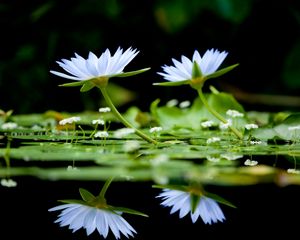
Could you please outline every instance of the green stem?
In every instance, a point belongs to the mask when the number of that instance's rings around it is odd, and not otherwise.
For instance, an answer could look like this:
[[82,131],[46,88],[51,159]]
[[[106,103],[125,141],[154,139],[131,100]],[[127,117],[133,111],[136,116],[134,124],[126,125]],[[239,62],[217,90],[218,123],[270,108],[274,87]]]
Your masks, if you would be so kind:
[[100,194],[99,195],[100,199],[105,199],[105,194],[108,188],[113,180],[112,176],[111,178],[108,179],[105,183],[101,190]]
[[[198,91],[199,96],[204,105],[210,113],[214,115],[217,119],[226,124],[229,122],[221,115],[212,108],[211,108],[203,94],[202,88],[199,88]],[[231,126],[229,126],[230,130],[240,139],[242,140],[243,138],[243,136],[240,131],[238,131],[235,127]]]
[[157,144],[157,141],[156,141],[145,134],[139,130],[137,129],[122,116],[116,108],[111,100],[111,99],[108,94],[105,87],[99,87],[104,98],[108,106],[109,107],[110,107],[112,111],[116,116],[127,128],[131,128],[134,129],[136,134],[145,140],[150,143]]

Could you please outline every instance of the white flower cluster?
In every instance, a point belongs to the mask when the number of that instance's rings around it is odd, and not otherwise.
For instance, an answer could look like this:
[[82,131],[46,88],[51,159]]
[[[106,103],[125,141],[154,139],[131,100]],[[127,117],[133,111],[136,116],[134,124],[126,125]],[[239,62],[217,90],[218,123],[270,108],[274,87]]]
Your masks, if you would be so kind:
[[212,127],[214,124],[215,123],[211,120],[206,121],[202,122],[201,122],[200,126],[201,124],[201,127],[206,128]]
[[249,166],[254,166],[258,164],[258,162],[254,160],[247,159],[244,163],[244,165]]
[[287,168],[287,172],[293,174],[300,174],[300,170],[294,169],[290,169],[292,168],[288,169]]
[[75,122],[77,122],[81,120],[81,118],[79,117],[73,116],[75,117],[66,118],[59,121],[59,125],[62,125],[71,124]]
[[150,128],[149,132],[151,133],[158,132],[162,131],[164,129],[162,127],[158,126],[159,127],[154,127]]
[[101,107],[103,108],[99,108],[99,112],[102,113],[106,113],[111,111],[111,108],[107,107]]
[[2,186],[7,187],[16,187],[17,186],[17,182],[11,179],[1,179],[1,182],[0,182]]
[[208,144],[219,142],[221,141],[221,138],[217,137],[210,137],[212,138],[208,138],[206,142]]
[[96,124],[100,125],[104,125],[105,123],[106,122],[102,119],[94,119],[96,120],[92,120],[92,124],[95,125]]
[[114,137],[118,138],[122,138],[135,132],[135,129],[131,128],[123,128],[119,129],[115,131],[114,132]]
[[231,125],[232,127],[232,120],[230,119],[225,120],[228,122],[226,123],[220,122],[219,127],[222,131],[223,130],[228,129]]
[[173,99],[169,100],[166,104],[167,107],[174,107],[178,104],[178,100],[176,99]]
[[249,144],[254,145],[261,145],[262,143],[262,141],[258,140],[255,141],[255,140],[249,142],[251,143]]
[[240,117],[244,117],[244,114],[236,110],[229,109],[228,111],[227,109],[226,115],[227,115],[234,118]]
[[183,109],[184,108],[186,108],[190,106],[191,104],[191,102],[187,100],[182,102],[179,104],[179,107]]
[[225,154],[221,154],[221,155],[220,157],[230,161],[233,161],[239,159],[243,157],[243,155],[241,155],[234,153],[227,153]]
[[258,128],[258,125],[256,124],[250,123],[252,124],[247,124],[244,126],[247,130],[256,129]]
[[105,138],[109,136],[108,132],[106,131],[97,131],[94,135],[95,138]]
[[18,124],[13,122],[6,122],[8,123],[3,123],[1,126],[1,128],[5,130],[9,130],[16,129],[18,126]]
[[292,126],[288,127],[288,130],[291,131],[300,130],[300,125],[296,125],[298,126]]

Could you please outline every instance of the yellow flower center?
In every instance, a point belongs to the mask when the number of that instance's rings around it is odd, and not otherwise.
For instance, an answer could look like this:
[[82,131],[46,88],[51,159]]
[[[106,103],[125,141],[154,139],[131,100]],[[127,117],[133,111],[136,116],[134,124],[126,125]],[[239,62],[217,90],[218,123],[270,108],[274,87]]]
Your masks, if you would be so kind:
[[190,86],[195,89],[198,90],[196,89],[202,88],[203,84],[204,83],[206,79],[205,76],[201,76],[201,77],[192,78],[190,81]]
[[108,83],[109,78],[104,76],[100,76],[102,77],[98,77],[91,80],[94,85],[100,88],[106,87]]

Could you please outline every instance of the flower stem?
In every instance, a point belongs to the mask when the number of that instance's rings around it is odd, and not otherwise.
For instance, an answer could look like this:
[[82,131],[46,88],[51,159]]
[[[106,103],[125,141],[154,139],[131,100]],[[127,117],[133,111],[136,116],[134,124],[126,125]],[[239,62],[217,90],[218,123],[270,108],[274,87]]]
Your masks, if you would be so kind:
[[[198,88],[198,93],[201,100],[204,105],[210,113],[214,115],[217,119],[226,124],[229,122],[221,115],[212,108],[211,108],[203,94],[202,88]],[[242,140],[243,138],[243,136],[240,131],[238,131],[235,127],[231,126],[229,126],[230,130],[240,139]]]
[[105,183],[101,190],[100,194],[99,195],[100,199],[105,199],[105,194],[108,188],[113,180],[112,176],[111,178],[108,179]]
[[110,107],[112,111],[116,116],[126,127],[134,129],[136,134],[145,140],[150,143],[157,144],[157,141],[156,141],[145,134],[139,130],[137,129],[122,116],[116,108],[111,100],[111,99],[108,94],[105,87],[100,87],[101,93],[102,93],[105,100],[108,106]]

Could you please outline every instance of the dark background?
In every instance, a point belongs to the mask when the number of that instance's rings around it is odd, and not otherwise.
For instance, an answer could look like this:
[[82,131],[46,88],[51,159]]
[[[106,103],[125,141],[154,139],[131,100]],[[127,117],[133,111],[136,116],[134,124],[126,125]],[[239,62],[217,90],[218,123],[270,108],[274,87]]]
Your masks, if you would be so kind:
[[[0,42],[0,107],[4,110],[14,109],[15,113],[43,112],[49,109],[74,112],[98,109],[102,96],[94,89],[87,93],[80,93],[78,88],[59,88],[59,84],[66,82],[66,80],[50,74],[50,70],[61,70],[55,62],[64,58],[69,59],[76,52],[86,58],[90,50],[99,56],[107,47],[114,53],[119,45],[125,49],[131,46],[140,50],[140,54],[124,69],[129,71],[151,66],[151,71],[129,78],[111,80],[110,82],[135,92],[135,98],[118,103],[123,111],[133,104],[147,111],[151,102],[158,98],[164,101],[174,98],[181,100],[193,100],[197,93],[188,87],[171,88],[152,86],[153,82],[164,81],[157,73],[165,63],[171,65],[171,58],[179,59],[182,54],[190,58],[196,48],[202,55],[207,49],[214,48],[230,52],[222,66],[240,63],[239,67],[220,78],[212,80],[205,87],[212,84],[220,90],[231,92],[244,104],[247,110],[299,110],[300,102],[299,98],[278,98],[272,99],[250,94],[267,94],[299,97],[300,84],[300,10],[295,1],[269,0],[188,0],[145,0],[141,1],[131,0],[107,0],[63,1],[59,0],[37,1],[1,1],[0,8],[1,35]],[[114,92],[112,95],[123,95]]]
[[[236,205],[236,209],[220,205],[226,218],[224,222],[211,225],[205,225],[200,218],[194,225],[189,215],[180,220],[177,213],[170,215],[170,208],[164,208],[159,205],[160,201],[156,197],[161,191],[153,188],[151,182],[138,183],[134,182],[113,182],[107,192],[107,200],[111,205],[129,207],[147,213],[149,218],[124,214],[124,218],[133,226],[138,233],[134,239],[146,240],[161,239],[200,239],[204,238],[215,239],[278,239],[279,234],[286,239],[294,239],[298,232],[299,200],[300,202],[299,187],[295,186],[288,186],[284,188],[280,188],[272,184],[263,184],[254,186],[236,187],[206,187],[211,191],[227,199]],[[42,239],[46,240],[63,239],[91,239],[103,239],[96,231],[87,238],[85,230],[81,229],[74,233],[66,227],[61,228],[58,224],[53,223],[57,218],[59,211],[50,213],[46,210],[59,204],[57,199],[70,199],[79,198],[78,187],[84,187],[96,195],[102,187],[103,182],[66,182],[47,182],[29,178],[17,179],[19,187],[10,189],[1,187],[0,191],[1,197],[0,205],[1,217],[1,239]],[[110,232],[107,239],[115,239]]]
[[[181,0],[123,1],[119,0],[30,1],[12,0],[0,2],[0,20],[1,26],[0,49],[0,109],[6,110],[13,109],[15,113],[43,112],[50,109],[61,111],[77,112],[85,110],[97,110],[100,105],[101,95],[95,90],[85,93],[80,93],[78,88],[58,88],[65,80],[50,74],[49,70],[60,70],[55,61],[65,58],[69,59],[76,52],[86,58],[90,50],[99,56],[107,47],[113,52],[120,46],[126,49],[131,46],[140,50],[139,55],[124,69],[129,71],[151,66],[151,71],[129,78],[110,80],[115,84],[135,92],[135,98],[120,105],[123,110],[134,104],[146,111],[153,100],[160,98],[164,101],[174,98],[181,100],[193,100],[197,94],[189,87],[165,88],[152,86],[152,82],[158,82],[163,79],[156,74],[164,64],[171,65],[171,58],[179,59],[182,54],[190,58],[196,48],[203,54],[209,47],[229,51],[224,66],[239,62],[240,66],[231,72],[210,82],[220,90],[228,91],[235,95],[247,110],[262,110],[273,111],[294,110],[299,111],[300,69],[300,10],[295,1],[267,0]],[[193,225],[189,217],[179,220],[178,213],[169,216],[170,209],[163,209],[155,197],[160,191],[151,188],[152,183],[114,183],[107,193],[112,204],[133,208],[148,213],[150,218],[126,215],[125,217],[137,231],[136,239],[195,239],[206,238],[215,239],[252,237],[256,239],[277,237],[281,233],[287,238],[294,237],[298,230],[298,221],[293,219],[299,215],[299,189],[295,186],[280,188],[273,184],[248,187],[214,187],[214,192],[238,205],[237,209],[221,206],[227,219],[224,223],[220,223],[210,226],[204,225],[200,219]],[[1,219],[0,239],[20,239],[19,234],[25,239],[101,239],[96,233],[86,238],[83,229],[74,234],[65,227],[61,229],[58,225],[53,223],[58,214],[46,211],[57,204],[56,200],[79,197],[78,188],[83,186],[95,194],[102,186],[102,182],[52,182],[29,178],[17,178],[18,188],[0,188],[0,207]],[[265,94],[275,95],[278,101],[269,101]],[[262,98],[252,94],[263,94]],[[277,95],[285,95],[282,99]],[[286,98],[292,96],[297,98]]]

